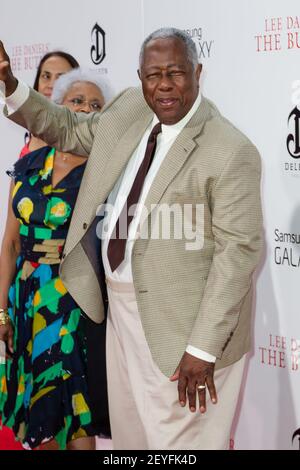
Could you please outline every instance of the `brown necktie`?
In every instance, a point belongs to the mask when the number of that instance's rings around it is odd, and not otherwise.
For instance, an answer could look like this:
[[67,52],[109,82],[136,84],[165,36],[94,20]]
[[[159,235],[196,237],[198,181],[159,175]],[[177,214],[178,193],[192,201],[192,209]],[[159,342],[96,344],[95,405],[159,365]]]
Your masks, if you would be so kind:
[[[112,234],[112,237],[109,241],[107,253],[112,272],[119,266],[124,259],[128,233],[128,229],[134,214],[130,215],[129,214],[130,207],[138,203],[145,179],[153,159],[155,153],[157,140],[157,136],[161,131],[161,124],[157,123],[153,128],[148,139],[144,158],[140,166],[125,204],[116,223],[115,229]],[[127,222],[125,234],[122,226],[122,233],[123,237],[119,239],[120,225],[120,220]]]

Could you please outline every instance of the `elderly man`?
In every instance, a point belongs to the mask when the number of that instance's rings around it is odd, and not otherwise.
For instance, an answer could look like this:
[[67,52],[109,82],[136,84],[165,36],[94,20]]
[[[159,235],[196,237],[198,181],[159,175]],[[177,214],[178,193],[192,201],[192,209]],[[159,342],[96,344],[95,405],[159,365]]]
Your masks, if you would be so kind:
[[[50,144],[61,150],[90,156],[78,198],[61,265],[61,277],[69,291],[88,316],[98,323],[104,319],[105,292],[102,273],[105,273],[108,298],[107,360],[110,414],[114,447],[120,449],[228,449],[230,431],[242,378],[246,354],[250,346],[252,274],[258,262],[262,243],[260,192],[260,158],[254,145],[221,115],[213,104],[199,93],[199,80],[201,69],[193,41],[180,30],[169,28],[153,32],[142,44],[139,72],[144,98],[139,89],[128,89],[105,108],[101,116],[85,117],[73,114],[48,102],[13,77],[5,51],[1,46],[0,79],[6,83],[7,107],[6,112],[12,120],[24,126]],[[169,236],[164,236],[166,217],[161,221],[162,207],[174,210]],[[102,239],[101,252],[97,247],[96,230]],[[102,205],[105,201],[115,209],[104,211]],[[101,217],[95,217],[99,205]],[[182,221],[184,230],[177,230]],[[191,243],[191,232],[196,240]]]

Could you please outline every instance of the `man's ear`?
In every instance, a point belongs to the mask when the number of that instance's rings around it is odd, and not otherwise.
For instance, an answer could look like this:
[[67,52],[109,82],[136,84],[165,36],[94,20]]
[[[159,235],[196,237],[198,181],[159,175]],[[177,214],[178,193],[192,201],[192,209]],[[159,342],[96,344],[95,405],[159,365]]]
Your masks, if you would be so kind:
[[198,81],[199,81],[202,70],[202,64],[198,64],[196,68],[196,76]]
[[138,68],[137,73],[140,80],[141,80],[141,74],[139,69]]

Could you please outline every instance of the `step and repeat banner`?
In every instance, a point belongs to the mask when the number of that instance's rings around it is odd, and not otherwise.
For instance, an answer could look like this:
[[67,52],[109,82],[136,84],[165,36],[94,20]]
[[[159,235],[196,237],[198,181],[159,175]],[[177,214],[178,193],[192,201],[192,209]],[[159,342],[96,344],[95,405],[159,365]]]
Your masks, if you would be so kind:
[[[82,66],[107,77],[116,93],[125,87],[138,84],[137,70],[139,48],[144,37],[152,31],[163,26],[174,26],[185,30],[194,39],[203,68],[201,87],[204,94],[215,102],[221,112],[250,137],[261,153],[263,164],[262,190],[264,211],[266,249],[257,277],[256,302],[253,326],[253,346],[244,380],[239,409],[232,433],[231,447],[237,449],[300,449],[300,300],[300,100],[300,6],[298,0],[212,0],[208,2],[201,0],[87,0],[80,2],[53,0],[47,6],[36,0],[19,1],[11,0],[0,7],[0,35],[7,48],[16,75],[29,84],[33,82],[39,60],[48,50],[61,49],[74,55]],[[4,230],[9,182],[5,172],[16,159],[23,144],[24,131],[1,117],[0,122],[1,149],[0,170],[1,192],[0,237]]]

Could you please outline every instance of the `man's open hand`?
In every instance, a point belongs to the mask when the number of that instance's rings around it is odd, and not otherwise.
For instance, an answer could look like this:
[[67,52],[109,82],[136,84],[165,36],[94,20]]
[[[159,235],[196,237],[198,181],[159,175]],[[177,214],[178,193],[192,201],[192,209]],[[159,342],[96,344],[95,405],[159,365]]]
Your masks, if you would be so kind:
[[6,96],[8,96],[12,94],[15,90],[17,86],[18,82],[16,78],[14,76],[11,69],[9,57],[4,48],[2,41],[0,41],[0,80],[4,82],[5,83],[6,91]]

